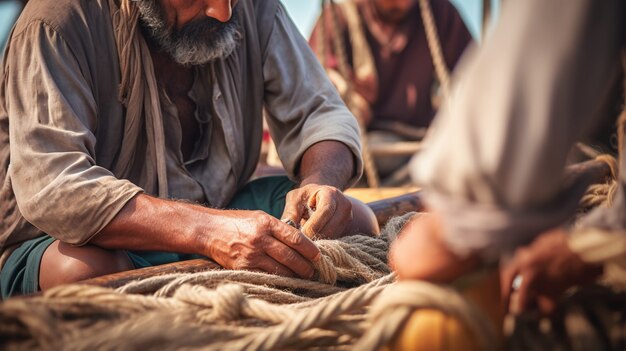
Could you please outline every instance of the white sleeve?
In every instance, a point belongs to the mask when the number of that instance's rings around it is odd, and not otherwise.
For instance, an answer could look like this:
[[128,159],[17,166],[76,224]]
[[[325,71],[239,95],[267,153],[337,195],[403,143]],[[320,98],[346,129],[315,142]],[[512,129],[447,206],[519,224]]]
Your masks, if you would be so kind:
[[579,186],[561,183],[566,156],[574,142],[586,133],[610,82],[619,68],[619,57],[624,30],[622,18],[624,2],[616,0],[601,1],[593,0],[524,0],[506,2],[498,27],[480,50],[475,49],[461,64],[451,98],[436,119],[425,150],[414,159],[411,165],[414,178],[425,190],[425,200],[428,206],[443,215],[445,239],[450,248],[460,254],[479,252],[487,258],[495,258],[503,251],[525,243],[544,230],[559,225],[574,212],[583,189]]

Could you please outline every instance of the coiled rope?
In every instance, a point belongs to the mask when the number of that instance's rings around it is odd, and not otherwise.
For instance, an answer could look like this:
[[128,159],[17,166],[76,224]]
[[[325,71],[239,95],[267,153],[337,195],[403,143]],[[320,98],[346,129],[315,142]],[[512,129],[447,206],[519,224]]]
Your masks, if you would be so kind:
[[[324,257],[317,266],[318,282],[245,271],[211,271],[196,273],[179,273],[153,277],[129,283],[117,289],[75,284],[54,288],[37,297],[10,299],[0,305],[0,346],[4,349],[53,349],[76,350],[100,349],[109,350],[125,349],[192,350],[276,350],[284,349],[373,350],[388,343],[394,336],[390,329],[399,329],[409,313],[417,308],[437,308],[460,318],[482,340],[492,337],[481,326],[488,322],[479,311],[450,288],[443,288],[428,283],[410,284],[394,284],[395,278],[387,264],[388,246],[409,216],[391,221],[380,237],[353,236],[335,240],[316,241]],[[386,290],[386,295],[370,306]],[[403,307],[406,301],[411,307]],[[389,312],[392,317],[383,317]]]

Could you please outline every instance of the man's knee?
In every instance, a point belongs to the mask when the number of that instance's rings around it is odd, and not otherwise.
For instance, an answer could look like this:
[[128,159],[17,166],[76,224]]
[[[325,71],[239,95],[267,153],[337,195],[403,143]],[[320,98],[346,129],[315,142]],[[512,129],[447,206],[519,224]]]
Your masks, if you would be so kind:
[[128,256],[122,251],[116,251],[108,250],[93,246],[76,247],[56,240],[44,251],[40,267],[39,281],[40,289],[45,290],[63,284],[71,283],[104,275],[129,270],[134,268]]
[[351,201],[353,217],[352,222],[346,234],[360,234],[377,235],[381,232],[375,215],[371,208],[363,202],[357,199],[348,196],[347,198]]

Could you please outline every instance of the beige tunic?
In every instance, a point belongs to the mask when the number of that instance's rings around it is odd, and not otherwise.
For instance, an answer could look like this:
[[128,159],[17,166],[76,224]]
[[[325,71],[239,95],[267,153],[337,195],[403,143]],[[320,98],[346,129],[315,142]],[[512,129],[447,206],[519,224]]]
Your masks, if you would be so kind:
[[[449,246],[459,254],[478,252],[493,260],[501,253],[528,242],[544,230],[560,225],[574,213],[584,188],[578,185],[562,184],[561,178],[567,154],[575,141],[589,131],[601,108],[620,68],[620,49],[624,42],[624,2],[617,0],[525,0],[506,2],[498,27],[481,50],[475,50],[461,65],[450,100],[436,118],[424,152],[420,153],[412,163],[414,178],[425,188],[428,205],[442,214],[445,225],[445,239]],[[587,221],[585,225],[626,232],[626,203],[624,199],[626,168],[622,161],[621,185],[615,207],[599,210]]]
[[[84,244],[104,227],[133,196],[140,192],[156,194],[158,190],[137,175],[122,180],[111,172],[123,140],[124,110],[117,98],[120,70],[107,0],[32,0],[26,7],[12,34],[3,69],[3,83],[0,87],[0,177],[3,181],[0,196],[2,219],[0,226],[0,247],[2,251],[23,241],[46,233],[60,240],[77,245]],[[254,0],[241,0],[237,14],[242,24],[243,39],[237,50],[229,57],[195,69],[195,81],[189,95],[197,103],[196,118],[201,128],[201,136],[189,161],[183,162],[180,146],[182,134],[175,107],[161,91],[161,102],[165,132],[167,173],[170,197],[223,207],[250,178],[258,161],[262,134],[262,109],[266,108],[269,127],[286,170],[293,179],[298,163],[307,148],[323,139],[341,141],[350,148],[357,162],[354,180],[359,179],[361,166],[358,126],[325,76],[323,70],[281,5],[275,0],[263,0],[275,6],[275,12],[266,23],[257,23]],[[259,32],[268,33],[267,42],[261,42]]]

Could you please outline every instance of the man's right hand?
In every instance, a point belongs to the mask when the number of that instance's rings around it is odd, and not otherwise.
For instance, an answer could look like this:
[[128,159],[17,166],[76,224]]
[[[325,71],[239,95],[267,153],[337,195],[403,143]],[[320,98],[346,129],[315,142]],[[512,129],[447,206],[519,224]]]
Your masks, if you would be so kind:
[[89,242],[106,249],[163,251],[198,254],[208,256],[227,269],[243,269],[273,273],[290,277],[312,278],[314,274],[312,261],[319,260],[321,253],[315,244],[298,230],[261,211],[221,210],[175,201],[160,199],[143,194],[139,194],[129,201],[108,225]]
[[[560,296],[570,287],[589,284],[595,281],[603,272],[603,267],[586,263],[575,253],[570,249],[567,243],[567,233],[562,227],[547,231],[539,236],[528,246],[518,248],[511,261],[503,265],[501,272],[501,289],[504,302],[504,307],[515,315],[535,307],[544,314],[552,313]],[[516,298],[512,299],[513,292],[517,294]],[[513,282],[517,279],[516,287],[513,287]]]
[[266,272],[283,276],[310,279],[314,276],[312,261],[319,260],[321,253],[315,244],[298,230],[261,211],[224,211],[223,221],[220,232],[200,233],[207,236],[206,245],[208,256],[225,268]]

